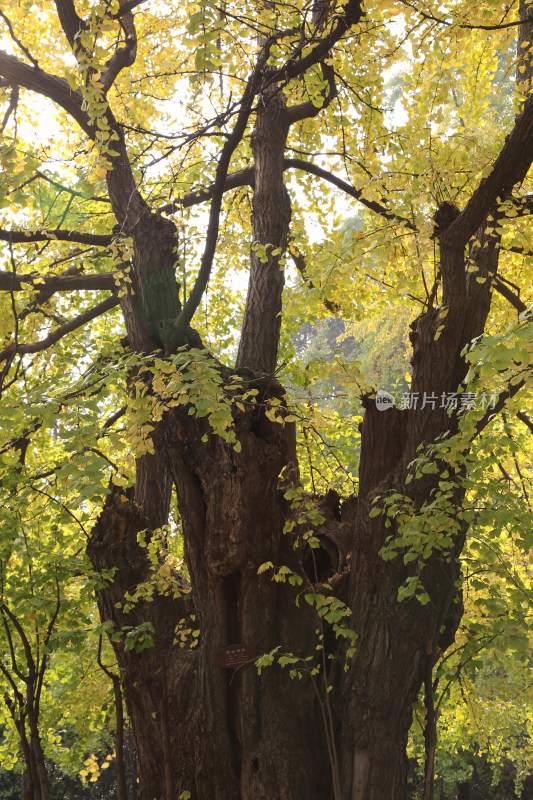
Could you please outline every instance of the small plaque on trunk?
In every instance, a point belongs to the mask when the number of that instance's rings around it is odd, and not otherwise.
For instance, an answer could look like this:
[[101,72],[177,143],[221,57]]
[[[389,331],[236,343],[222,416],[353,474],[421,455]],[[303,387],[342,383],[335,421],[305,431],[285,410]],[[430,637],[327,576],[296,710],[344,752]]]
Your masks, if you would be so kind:
[[217,662],[220,667],[234,669],[250,662],[256,658],[256,651],[252,646],[243,644],[232,644],[222,649],[217,656]]

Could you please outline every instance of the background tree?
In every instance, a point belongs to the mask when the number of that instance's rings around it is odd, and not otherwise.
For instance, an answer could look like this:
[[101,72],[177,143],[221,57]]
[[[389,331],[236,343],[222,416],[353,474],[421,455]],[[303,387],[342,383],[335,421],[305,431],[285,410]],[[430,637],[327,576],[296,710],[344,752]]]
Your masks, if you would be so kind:
[[[476,443],[499,412],[522,413],[531,373],[531,320],[526,302],[528,174],[533,155],[529,8],[525,1],[502,10],[500,4],[391,2],[330,4],[202,4],[175,8],[131,2],[78,3],[56,0],[54,8],[24,2],[14,20],[2,13],[5,34],[0,69],[4,98],[3,183],[7,269],[0,275],[3,315],[2,392],[10,416],[5,474],[55,498],[59,489],[70,492],[65,506],[90,528],[87,553],[97,575],[99,612],[113,643],[135,739],[141,798],[174,798],[187,791],[197,798],[296,797],[371,800],[406,797],[406,749],[413,705],[425,686],[426,799],[432,796],[435,745],[434,666],[453,641],[462,613],[460,559],[468,532],[479,520],[468,501]],[[382,413],[364,392],[358,484],[340,499],[331,467],[328,493],[297,465],[314,404],[292,407],[279,380],[294,379],[292,334],[305,320],[333,312],[355,320],[387,311],[400,296],[417,315],[410,326],[413,403]],[[505,103],[507,125],[496,129],[486,111],[501,61],[518,31],[517,94]],[[23,119],[35,117],[35,96],[58,121],[57,141],[33,141]],[[219,653],[236,642],[255,649],[264,668],[223,669]],[[491,405],[461,415],[453,399],[464,382],[495,395]],[[363,209],[365,226],[348,233],[330,186]],[[387,111],[386,74],[405,68],[401,107]],[[244,304],[231,282],[249,260],[249,282]],[[312,217],[331,228],[317,247],[306,232]],[[354,366],[344,372],[349,392],[363,391]],[[31,443],[24,465],[15,457],[22,436]],[[101,293],[91,306],[81,300],[87,290]],[[531,427],[527,414],[516,423],[522,432]],[[286,264],[289,248],[301,277]],[[174,489],[180,516],[170,516]],[[234,366],[232,339],[240,331]],[[208,202],[208,217],[193,209]]]

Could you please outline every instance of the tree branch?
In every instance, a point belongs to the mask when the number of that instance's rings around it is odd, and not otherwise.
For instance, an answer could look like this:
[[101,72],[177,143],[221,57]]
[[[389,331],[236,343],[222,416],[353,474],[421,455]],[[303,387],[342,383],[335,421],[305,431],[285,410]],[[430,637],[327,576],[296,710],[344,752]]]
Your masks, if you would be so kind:
[[36,671],[35,664],[30,644],[25,632],[20,622],[16,616],[7,605],[4,601],[2,604],[2,613],[8,616],[18,634],[24,649],[29,675],[24,677],[24,682],[28,684],[28,678],[33,679]]
[[498,275],[494,275],[494,289],[514,306],[519,313],[526,312],[528,308],[518,295],[514,293]]
[[[0,608],[0,612],[2,615],[2,620],[8,642],[9,649],[12,668],[13,671],[18,678],[24,682],[25,675],[19,670],[16,658],[16,654],[12,635],[6,618],[7,608],[3,602]],[[1,668],[6,676],[9,674],[3,664]],[[17,693],[18,691],[14,683],[11,681]],[[19,693],[21,697],[23,696]],[[1,660],[0,664],[2,664]]]
[[74,5],[73,0],[55,0],[58,17],[62,28],[74,53],[79,48],[76,45],[76,36],[83,30],[85,26],[82,19],[78,16]]
[[217,244],[222,201],[225,190],[229,166],[231,158],[242,138],[252,111],[253,101],[263,82],[263,75],[269,54],[269,46],[267,42],[259,55],[253,71],[247,82],[241,101],[240,108],[234,128],[223,146],[217,167],[215,180],[212,190],[212,198],[204,249],[198,274],[195,283],[183,308],[178,321],[179,331],[184,330],[189,324],[199,304],[209,278]]
[[0,362],[17,355],[32,354],[43,351],[54,344],[69,333],[75,330],[119,304],[119,300],[117,296],[113,295],[95,306],[79,315],[79,316],[60,326],[53,331],[43,340],[33,343],[17,345],[10,344],[0,352]]
[[55,582],[56,588],[56,603],[54,611],[48,623],[43,639],[43,652],[40,664],[38,659],[37,666],[37,677],[35,689],[35,704],[37,715],[39,714],[39,710],[43,685],[46,670],[48,661],[48,652],[47,648],[61,608],[61,602],[59,582],[56,574]]
[[102,431],[106,430],[114,425],[121,417],[125,415],[128,409],[128,405],[124,405],[116,412],[110,417],[106,420],[102,427]]
[[3,133],[9,121],[10,116],[16,111],[18,103],[19,97],[19,90],[18,86],[12,87],[9,103],[8,107],[0,124],[0,134]]
[[533,434],[533,422],[525,413],[521,412],[517,412],[517,416],[529,429]]
[[[209,200],[213,196],[214,184],[210,187],[186,194],[182,198],[178,198],[158,209],[159,213],[173,214],[181,208],[188,208]],[[253,186],[254,180],[254,167],[252,166],[227,175],[224,185],[224,192],[246,185]]]
[[[36,92],[48,98],[60,106],[71,115],[89,137],[94,141],[96,134],[95,126],[83,108],[83,96],[79,90],[72,90],[66,80],[29,66],[6,53],[0,51],[0,74],[10,82]],[[147,205],[140,194],[133,176],[126,150],[122,129],[115,119],[108,106],[104,116],[110,128],[117,136],[113,146],[119,153],[111,158],[112,168],[107,174],[108,187],[113,210],[119,224],[125,225],[127,219],[132,219],[132,226],[136,223],[140,215],[147,210]],[[55,0],[64,30],[72,46],[81,22],[75,11],[72,0]]]
[[69,231],[60,229],[50,230],[42,230],[33,232],[17,231],[11,231],[0,228],[0,240],[17,244],[22,244],[40,241],[64,241],[105,247],[111,244],[113,238],[111,234],[91,234],[78,231]]
[[14,32],[10,21],[2,10],[0,8],[0,16],[5,22],[8,28],[9,34],[11,38],[16,44],[19,48],[26,56],[33,65],[34,67],[38,68],[38,61],[33,57],[29,51],[18,38]]
[[[0,52],[0,75],[15,83],[45,96],[66,110],[93,141],[96,137],[96,127],[83,107],[84,99],[80,90],[72,90],[66,80],[46,73],[39,69],[31,68],[6,53]],[[116,136],[113,148],[119,153],[111,158],[112,169],[107,172],[107,180],[112,207],[119,224],[125,226],[126,220],[132,219],[132,225],[136,224],[140,215],[148,209],[147,205],[141,196],[131,170],[122,129],[108,106],[101,116],[106,120],[110,129]],[[56,6],[62,27],[75,55],[79,50],[76,37],[77,33],[85,28],[85,24],[77,14],[72,0],[56,0]]]
[[121,13],[118,19],[125,35],[125,46],[119,47],[106,63],[106,69],[102,76],[103,91],[104,97],[115,81],[119,73],[125,68],[133,65],[136,59],[137,51],[137,38],[133,15],[130,10],[123,10],[124,3],[119,3],[121,7]]
[[416,232],[416,226],[408,219],[389,210],[383,205],[377,201],[367,200],[363,195],[361,190],[355,189],[352,185],[322,168],[316,165],[301,159],[291,158],[285,158],[284,163],[285,169],[289,168],[293,168],[308,172],[327,181],[358,201],[367,208],[372,211],[379,214],[389,221],[395,221],[402,224],[410,230]]
[[533,95],[524,104],[522,113],[517,117],[513,130],[508,135],[489,175],[481,181],[464,209],[439,237],[442,244],[457,249],[464,248],[471,237],[482,224],[499,199],[511,193],[514,186],[524,180],[533,160]]
[[[11,295],[12,301],[13,313],[15,317],[16,324],[15,337],[15,344],[18,340],[18,336],[17,332],[21,321],[31,314],[41,312],[46,317],[47,315],[42,307],[53,295],[55,290],[47,288],[41,286],[29,304],[19,313],[17,314],[14,297],[14,290],[13,285],[16,281],[12,281],[12,285],[9,291]],[[66,271],[65,275],[69,276],[78,275],[81,271],[80,267],[73,266]],[[1,285],[2,273],[0,273],[0,287]],[[14,272],[12,277],[18,277]],[[64,322],[60,319],[59,324]],[[54,316],[50,317],[55,320]]]
[[321,105],[317,106],[311,101],[307,101],[294,106],[289,106],[286,111],[287,117],[291,125],[299,121],[317,116],[323,110],[328,107],[337,95],[337,90],[335,82],[335,73],[331,66],[321,62],[322,75],[328,85],[328,90]]
[[66,192],[73,197],[79,197],[86,201],[105,203],[110,204],[110,198],[94,196],[88,197],[83,193],[61,183],[42,172],[37,170],[33,176],[26,180],[21,184],[13,188],[8,194],[10,194],[23,188],[38,179],[42,179],[59,189],[60,192]]
[[475,427],[476,435],[480,434],[491,420],[501,411],[505,408],[506,402],[517,394],[526,384],[526,379],[521,380],[500,393],[496,402],[492,407],[488,408],[482,418],[477,422]]
[[56,292],[76,290],[114,290],[116,287],[113,273],[107,273],[86,275],[82,274],[73,274],[53,275],[46,277],[35,274],[26,275],[22,274],[14,275],[9,272],[0,272],[0,291],[20,291],[26,288],[26,284],[47,292]]
[[0,74],[11,84],[15,84],[36,92],[46,97],[60,106],[72,116],[84,131],[92,138],[94,137],[94,127],[90,122],[87,113],[82,109],[83,97],[79,90],[73,91],[65,79],[45,72],[37,67],[28,65],[7,53],[0,51]]
[[342,8],[343,13],[336,16],[337,21],[330,31],[306,56],[302,57],[300,47],[296,52],[283,66],[268,73],[265,88],[273,83],[277,83],[282,80],[286,82],[301,75],[314,65],[326,58],[333,47],[347,32],[353,26],[358,23],[363,15],[360,0],[349,0]]
[[[317,288],[309,278],[307,272],[305,260],[301,254],[289,248],[289,253],[298,271],[307,285],[312,289],[317,290]],[[324,297],[323,300],[324,305],[327,310],[334,314],[339,313],[340,309],[338,305]]]
[[424,20],[436,22],[437,24],[456,27],[461,29],[474,30],[486,30],[490,31],[497,30],[503,30],[521,25],[521,21],[503,22],[494,25],[482,24],[456,23],[452,20],[448,21],[423,11],[415,5],[415,3],[408,0],[400,0],[402,4],[416,11]]
[[516,246],[501,246],[500,249],[505,252],[510,252],[515,253],[521,255],[525,257],[533,257],[533,250],[526,250],[520,247]]
[[215,180],[212,190],[212,198],[204,251],[196,281],[179,317],[178,326],[180,331],[188,326],[199,303],[210,276],[218,235],[221,205],[227,182],[230,160],[246,129],[252,110],[253,102],[258,92],[265,92],[268,86],[281,80],[287,80],[300,74],[311,66],[323,60],[333,45],[361,16],[360,0],[349,0],[344,7],[344,13],[330,33],[306,57],[291,65],[291,58],[282,70],[267,71],[267,64],[274,38],[267,40],[259,54],[253,71],[247,82],[241,101],[235,125],[230,135],[223,146],[217,167]]

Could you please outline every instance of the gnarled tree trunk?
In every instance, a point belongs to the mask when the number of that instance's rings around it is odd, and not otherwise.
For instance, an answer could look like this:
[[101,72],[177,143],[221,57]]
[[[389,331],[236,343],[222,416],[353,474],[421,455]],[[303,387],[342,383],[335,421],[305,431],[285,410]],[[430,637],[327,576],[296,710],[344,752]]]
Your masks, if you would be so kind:
[[[99,570],[118,565],[116,580],[99,592],[101,614],[120,628],[150,619],[156,631],[154,647],[138,653],[116,646],[137,747],[142,798],[171,797],[188,788],[196,798],[328,797],[329,776],[324,733],[312,682],[291,680],[277,666],[258,675],[253,662],[234,670],[220,667],[217,656],[229,644],[244,643],[260,654],[280,645],[283,651],[312,655],[316,620],[296,608],[293,593],[266,574],[258,575],[258,567],[265,562],[297,566],[291,538],[282,532],[290,510],[277,484],[281,469],[294,462],[294,430],[269,421],[260,407],[237,414],[236,428],[242,452],[212,434],[203,442],[209,424],[180,410],[165,417],[164,448],[177,491],[192,587],[191,597],[181,599],[158,598],[148,606],[136,605],[127,615],[115,607],[126,591],[147,576],[149,567],[137,542],[137,533],[148,525],[132,498],[113,492],[94,532],[88,553]],[[198,651],[183,651],[173,643],[175,624],[194,609],[201,639]],[[274,382],[257,382],[265,399],[281,388]],[[308,758],[302,751],[302,735],[305,739]],[[165,775],[165,765],[170,765],[170,777]]]
[[[413,703],[440,650],[451,642],[460,617],[457,562],[465,536],[459,529],[450,557],[436,552],[426,561],[422,577],[431,601],[423,607],[416,599],[398,603],[398,588],[413,571],[401,558],[385,562],[379,551],[395,528],[386,528],[382,517],[369,517],[372,498],[394,491],[407,495],[419,509],[436,486],[433,476],[407,483],[409,468],[419,445],[457,428],[457,419],[439,407],[441,395],[456,390],[467,370],[460,351],[483,327],[490,295],[490,283],[465,282],[464,263],[459,270],[459,251],[453,250],[449,264],[443,250],[442,269],[448,315],[432,309],[413,323],[413,392],[439,400],[414,409],[381,411],[368,399],[362,430],[359,497],[346,500],[338,512],[329,514],[317,534],[352,551],[349,572],[339,583],[354,614],[350,624],[359,636],[355,655],[344,673],[342,650],[328,671],[333,692],[326,699],[320,678],[293,679],[277,665],[258,673],[252,662],[233,670],[219,666],[218,656],[228,645],[241,643],[261,654],[276,648],[302,658],[315,655],[317,618],[313,610],[295,606],[295,590],[257,571],[266,561],[304,571],[305,554],[282,529],[294,513],[285,499],[280,477],[284,469],[297,482],[294,429],[267,419],[264,405],[273,397],[282,398],[283,390],[273,378],[259,378],[249,384],[259,390],[258,404],[243,411],[234,406],[234,424],[241,451],[210,432],[208,423],[181,407],[167,412],[154,434],[158,452],[139,467],[135,494],[112,493],[93,534],[88,553],[97,569],[117,568],[114,580],[99,591],[101,614],[118,628],[150,621],[154,628],[154,647],[138,653],[115,643],[138,753],[141,799],[170,798],[187,789],[199,800],[333,797],[336,773],[336,800],[401,800],[405,797],[407,770],[405,751]],[[192,591],[180,598],[158,597],[150,604],[137,604],[127,613],[115,605],[149,573],[149,565],[136,537],[139,531],[162,524],[160,484],[170,477],[176,488]],[[201,634],[198,650],[181,650],[174,642],[174,626],[193,612]]]

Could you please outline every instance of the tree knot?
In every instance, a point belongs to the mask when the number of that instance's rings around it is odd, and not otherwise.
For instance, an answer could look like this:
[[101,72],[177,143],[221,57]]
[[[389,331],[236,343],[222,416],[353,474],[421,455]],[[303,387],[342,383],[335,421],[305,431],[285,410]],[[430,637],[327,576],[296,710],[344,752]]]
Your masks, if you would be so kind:
[[433,217],[435,223],[432,237],[437,238],[453,223],[460,213],[459,209],[452,202],[445,201],[440,203]]

